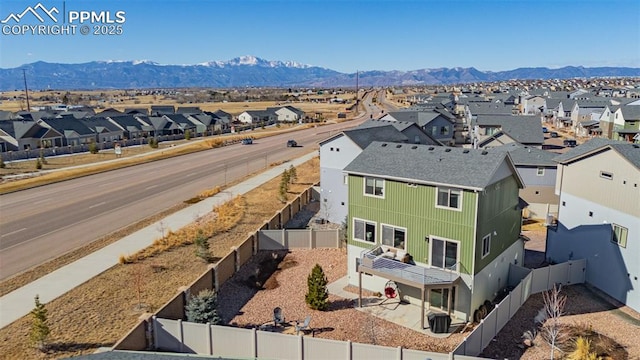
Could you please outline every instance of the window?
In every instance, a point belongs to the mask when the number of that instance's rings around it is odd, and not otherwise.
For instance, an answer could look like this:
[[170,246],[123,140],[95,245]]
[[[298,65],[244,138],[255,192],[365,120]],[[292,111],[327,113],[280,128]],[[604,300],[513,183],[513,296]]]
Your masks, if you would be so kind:
[[602,171],[600,171],[600,177],[610,180],[614,179],[613,178],[613,174],[608,172]]
[[437,136],[438,134],[438,126],[432,126],[432,130],[431,132],[432,134],[430,135],[434,136]]
[[461,210],[461,202],[462,192],[459,190],[448,188],[437,188],[437,207],[443,207],[455,209]]
[[395,248],[401,249],[405,249],[406,239],[406,228],[400,228],[388,225],[382,225],[382,235],[381,244],[389,246]]
[[363,241],[371,243],[375,243],[376,241],[375,233],[376,225],[374,222],[371,222],[354,218],[353,235],[354,240]]
[[346,186],[348,183],[348,175],[344,174],[346,175],[343,175],[343,182]]
[[626,248],[628,232],[628,229],[619,225],[615,224],[612,224],[612,241],[622,247]]
[[449,133],[449,128],[446,126],[442,126],[440,129],[440,134],[443,135],[448,135]]
[[453,270],[455,265],[455,269],[457,272],[458,254],[458,243],[456,242],[437,239],[432,239],[431,260],[431,266],[446,269],[444,268],[449,268]]
[[537,176],[544,176],[545,170],[543,167],[538,167],[537,170]]
[[491,234],[489,234],[482,238],[482,258],[485,258],[490,252],[491,238]]
[[368,195],[382,197],[384,196],[383,191],[384,193],[384,179],[369,177],[365,177],[365,195]]

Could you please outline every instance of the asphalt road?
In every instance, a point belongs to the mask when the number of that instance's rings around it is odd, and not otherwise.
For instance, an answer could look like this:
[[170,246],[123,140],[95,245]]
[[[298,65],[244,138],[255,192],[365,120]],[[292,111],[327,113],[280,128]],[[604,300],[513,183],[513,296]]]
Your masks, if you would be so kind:
[[[319,142],[344,129],[354,126],[371,117],[368,112],[359,118],[345,123],[327,125],[256,140],[252,145],[236,145],[194,153],[26,190],[0,196],[0,280],[8,278],[79,247],[90,243],[108,234],[173,206],[195,196],[204,190],[223,185],[263,169],[271,163],[287,160],[301,156],[318,147]],[[299,146],[294,148],[286,148],[286,141],[291,138],[296,140]],[[368,96],[364,101],[366,110],[370,111]]]

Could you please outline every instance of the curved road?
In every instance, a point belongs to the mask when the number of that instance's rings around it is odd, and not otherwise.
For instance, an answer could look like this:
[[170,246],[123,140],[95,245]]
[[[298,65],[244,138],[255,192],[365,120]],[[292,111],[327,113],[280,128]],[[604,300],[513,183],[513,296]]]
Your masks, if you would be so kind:
[[[368,112],[353,121],[322,126],[256,140],[253,145],[236,145],[189,154],[17,192],[0,196],[0,280],[5,279],[63,254],[193,197],[204,190],[228,183],[265,168],[268,164],[298,157],[316,148],[319,142],[342,130],[355,126],[370,117],[370,111],[377,110],[368,106],[371,97],[367,95],[363,101]],[[300,147],[286,148],[286,142],[290,138],[296,139]]]

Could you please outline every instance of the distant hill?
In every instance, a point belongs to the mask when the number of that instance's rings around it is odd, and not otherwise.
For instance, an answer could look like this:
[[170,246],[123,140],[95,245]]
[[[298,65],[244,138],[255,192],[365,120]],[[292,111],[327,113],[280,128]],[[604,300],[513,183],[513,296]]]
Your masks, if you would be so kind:
[[[145,60],[141,61],[97,61],[79,64],[65,64],[37,62],[10,69],[0,69],[0,91],[24,89],[22,68],[26,70],[29,89],[104,89],[151,88],[201,87],[218,88],[245,87],[266,87],[319,86],[326,87],[355,86],[356,80],[355,73],[350,74],[342,73],[329,69],[292,62],[271,61],[251,56],[243,56],[227,61],[215,61],[192,65],[164,65]],[[520,68],[513,70],[496,72],[482,71],[472,68],[444,68],[407,71],[368,71],[359,73],[359,86],[423,85],[497,81],[513,79],[563,79],[581,77],[640,77],[640,68],[612,67],[589,68],[570,66],[556,69],[542,68]]]

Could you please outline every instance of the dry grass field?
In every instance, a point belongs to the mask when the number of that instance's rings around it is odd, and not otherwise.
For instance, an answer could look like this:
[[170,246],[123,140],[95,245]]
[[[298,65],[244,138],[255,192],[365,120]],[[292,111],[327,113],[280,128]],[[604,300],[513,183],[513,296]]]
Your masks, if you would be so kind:
[[[34,349],[29,343],[29,330],[30,318],[26,316],[0,330],[0,354],[7,359],[55,359],[91,353],[101,346],[111,346],[134,326],[143,311],[154,312],[173,296],[179,287],[187,285],[198,277],[208,265],[195,255],[195,245],[187,244],[129,264],[119,264],[46,305],[51,332],[49,353],[43,354]],[[280,178],[276,178],[237,200],[236,206],[242,206],[242,213],[228,231],[219,232],[209,240],[211,257],[219,258],[227,254],[231,247],[245,240],[248,233],[257,229],[267,219],[283,206],[277,199]],[[297,168],[298,182],[291,187],[290,192],[299,193],[309,185],[319,180],[319,159],[315,158]],[[200,221],[217,221],[216,215]],[[231,217],[225,217],[227,223]]]

